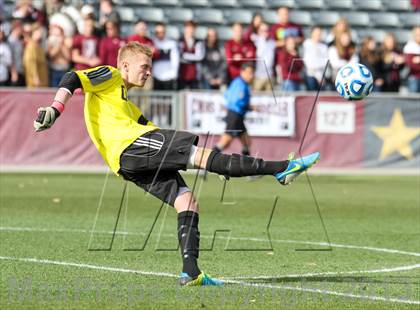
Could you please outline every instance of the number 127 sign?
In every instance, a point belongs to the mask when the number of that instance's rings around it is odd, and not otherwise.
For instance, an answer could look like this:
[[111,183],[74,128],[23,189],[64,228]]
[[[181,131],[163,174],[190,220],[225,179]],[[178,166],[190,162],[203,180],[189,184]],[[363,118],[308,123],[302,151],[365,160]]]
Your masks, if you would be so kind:
[[355,103],[342,103],[324,102],[320,102],[317,106],[316,115],[316,129],[317,133],[345,134],[351,134],[355,132],[355,110],[356,108]]

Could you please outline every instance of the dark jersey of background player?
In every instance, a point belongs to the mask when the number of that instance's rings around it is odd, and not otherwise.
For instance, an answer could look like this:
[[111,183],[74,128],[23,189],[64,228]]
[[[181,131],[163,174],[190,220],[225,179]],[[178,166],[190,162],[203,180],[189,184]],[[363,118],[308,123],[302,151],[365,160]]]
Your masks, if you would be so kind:
[[239,23],[234,23],[232,26],[232,39],[226,41],[224,46],[225,50],[225,54],[227,65],[227,78],[228,84],[235,78],[240,75],[241,65],[249,61],[255,60],[256,50],[254,44],[250,41],[243,41],[242,36],[242,25]]
[[84,26],[83,33],[77,35],[73,38],[72,51],[72,60],[74,64],[74,68],[77,70],[82,70],[92,68],[97,66],[101,63],[101,59],[99,57],[99,53],[100,37],[95,35],[95,20],[92,18],[86,18],[84,21]]
[[143,20],[139,20],[135,25],[135,33],[127,37],[127,42],[136,41],[140,43],[148,46],[152,48],[153,54],[153,59],[157,59],[159,57],[159,53],[158,49],[155,48],[153,40],[149,37],[147,35],[148,29],[147,24]]
[[205,54],[205,48],[203,42],[196,39],[195,34],[196,24],[192,21],[188,21],[184,23],[184,32],[183,36],[179,41],[180,58],[179,79],[179,84],[178,85],[179,89],[195,89],[199,88],[200,66]]
[[110,20],[105,23],[106,36],[100,40],[99,51],[99,55],[102,65],[110,65],[117,68],[117,60],[118,52],[121,47],[125,45],[125,40],[120,35],[120,28],[119,24],[111,20]]

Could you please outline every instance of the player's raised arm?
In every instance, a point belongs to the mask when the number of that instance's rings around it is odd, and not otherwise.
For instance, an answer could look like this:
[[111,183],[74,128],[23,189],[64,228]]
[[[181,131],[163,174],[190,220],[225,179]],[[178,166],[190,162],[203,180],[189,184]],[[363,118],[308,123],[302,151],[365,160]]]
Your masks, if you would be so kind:
[[83,87],[78,76],[75,72],[71,71],[66,73],[61,80],[57,91],[52,104],[48,107],[42,107],[38,109],[38,116],[34,123],[34,127],[37,132],[42,131],[51,127],[64,110],[67,103],[72,96],[75,89]]

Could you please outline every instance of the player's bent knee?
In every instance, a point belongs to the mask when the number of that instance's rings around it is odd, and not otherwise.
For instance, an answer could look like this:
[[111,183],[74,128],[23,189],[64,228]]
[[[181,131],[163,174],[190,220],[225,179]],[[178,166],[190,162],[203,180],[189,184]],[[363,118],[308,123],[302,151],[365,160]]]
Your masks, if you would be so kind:
[[192,211],[198,213],[199,213],[199,206],[191,191],[190,191],[180,194],[176,199],[174,205],[175,208],[178,213],[186,211]]

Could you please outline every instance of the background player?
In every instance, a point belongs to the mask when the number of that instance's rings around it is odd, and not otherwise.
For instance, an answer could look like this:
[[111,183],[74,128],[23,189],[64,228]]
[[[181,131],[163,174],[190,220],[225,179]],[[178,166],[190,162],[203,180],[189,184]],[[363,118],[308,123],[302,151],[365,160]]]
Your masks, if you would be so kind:
[[197,262],[199,254],[199,205],[178,171],[190,168],[199,168],[231,177],[237,177],[255,175],[273,175],[282,184],[286,185],[293,181],[299,174],[313,165],[319,158],[319,152],[299,159],[287,161],[269,161],[236,154],[228,155],[208,149],[197,147],[198,137],[188,132],[161,129],[145,118],[141,112],[127,97],[127,90],[135,86],[142,88],[151,74],[151,63],[152,52],[150,48],[137,42],[131,42],[119,49],[117,67],[105,66],[66,73],[61,81],[53,102],[51,106],[38,109],[38,119],[33,123],[36,130],[41,131],[51,127],[55,121],[63,112],[75,89],[82,88],[85,93],[85,101],[84,112],[87,129],[91,139],[113,172],[136,184],[161,200],[173,206],[178,214],[178,235],[183,261],[183,268],[180,279],[180,285],[220,285],[222,282],[210,277],[199,269]]
[[226,101],[227,115],[225,119],[226,123],[226,129],[224,134],[223,134],[213,150],[220,152],[228,147],[236,136],[240,139],[242,146],[242,155],[250,155],[250,149],[251,141],[246,129],[244,122],[245,115],[251,108],[250,103],[251,93],[250,84],[254,77],[254,68],[252,63],[245,63],[241,65],[240,75],[233,80],[226,91],[224,95]]

